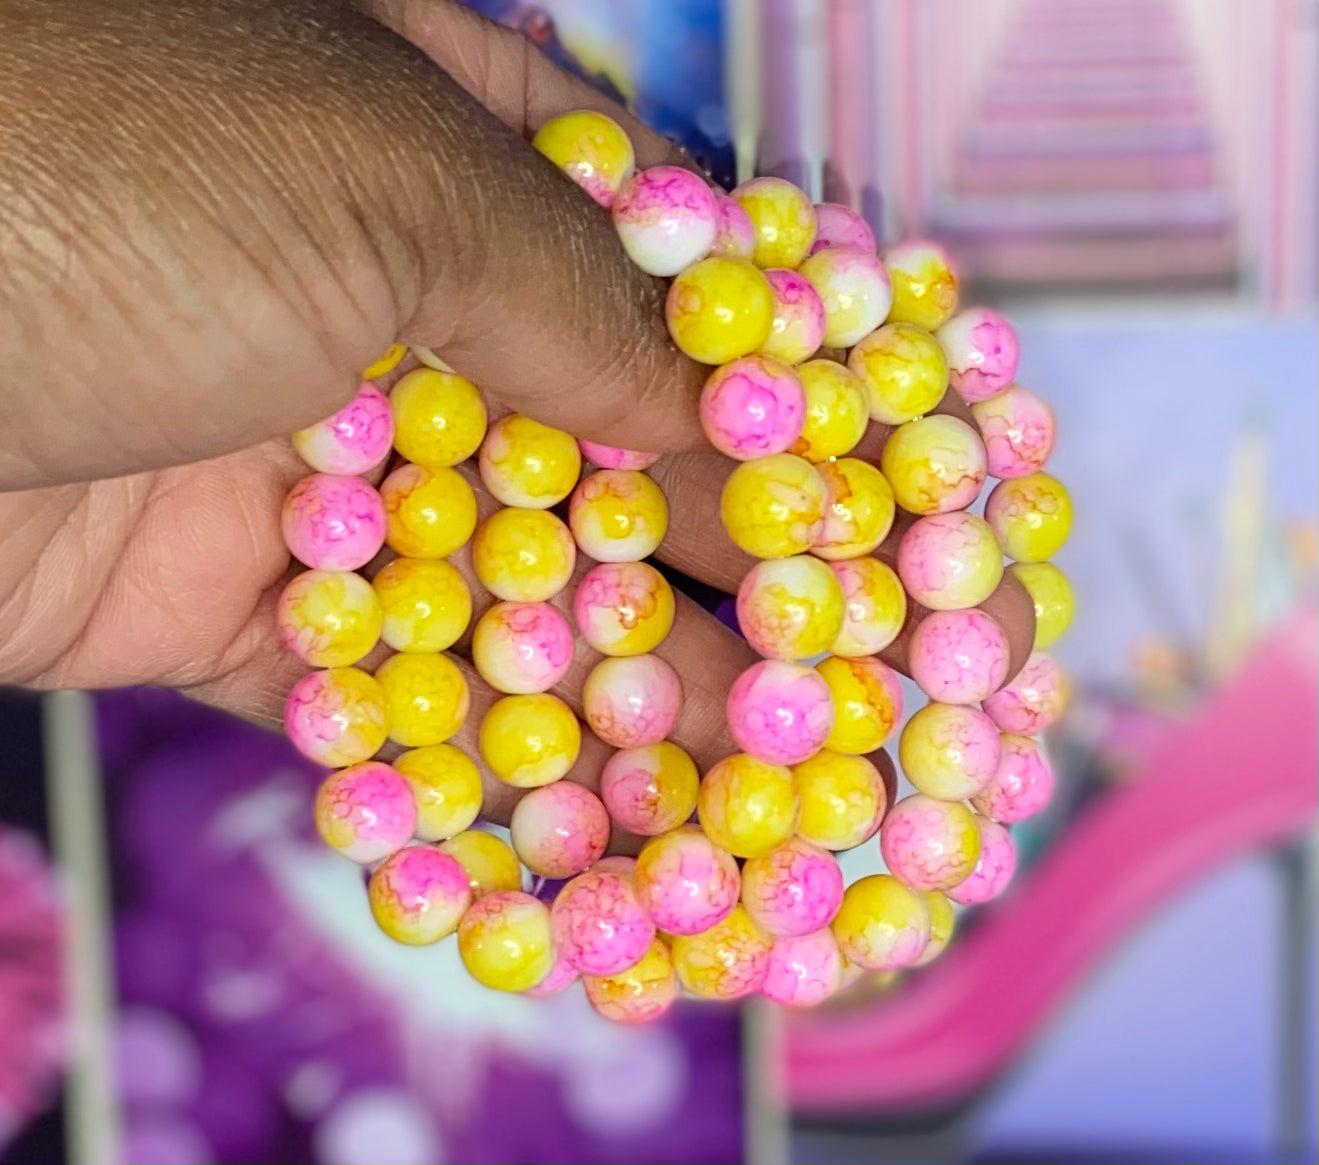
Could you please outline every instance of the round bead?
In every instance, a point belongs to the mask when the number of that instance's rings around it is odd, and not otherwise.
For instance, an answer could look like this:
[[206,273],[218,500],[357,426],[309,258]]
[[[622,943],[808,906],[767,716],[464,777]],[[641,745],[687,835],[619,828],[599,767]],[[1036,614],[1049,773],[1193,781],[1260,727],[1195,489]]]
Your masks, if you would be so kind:
[[380,465],[389,454],[394,432],[393,418],[388,398],[372,384],[363,383],[352,401],[331,416],[293,434],[292,443],[299,456],[317,472],[340,475],[365,474]]
[[1035,736],[1044,732],[1060,718],[1067,705],[1069,693],[1067,681],[1056,661],[1047,653],[1034,652],[1017,676],[1008,684],[982,702],[983,709],[1003,732],[1023,736]]
[[1025,588],[1033,601],[1035,614],[1035,629],[1034,650],[1044,650],[1052,646],[1069,627],[1074,613],[1074,596],[1066,575],[1051,562],[1035,563],[1015,563],[1006,568]]
[[955,704],[976,704],[1000,687],[1006,679],[1010,654],[1006,636],[997,621],[979,608],[932,612],[917,625],[908,647],[908,662],[912,678],[932,700]]
[[402,457],[430,469],[454,467],[476,453],[486,433],[487,411],[480,391],[470,382],[455,373],[424,367],[408,373],[393,388],[390,398],[395,424],[394,446]]
[[483,718],[479,735],[479,747],[483,758],[494,775],[506,783],[519,788],[533,788],[548,785],[561,779],[575,764],[580,750],[581,738],[580,725],[569,707],[557,697],[544,693],[505,696],[494,704]]
[[866,388],[870,418],[887,424],[901,424],[930,412],[944,396],[948,381],[947,366],[939,345],[929,333],[911,324],[888,323],[872,332],[855,345],[848,357],[848,366],[861,378]]
[[564,780],[532,790],[518,801],[512,812],[510,830],[512,846],[522,863],[534,874],[555,879],[569,878],[583,871],[602,856],[609,840],[610,824],[604,805],[594,793],[580,785]]
[[987,453],[988,472],[995,477],[1006,479],[1022,477],[1042,469],[1054,446],[1056,431],[1054,415],[1048,405],[1036,395],[1015,384],[992,399],[972,405],[972,412],[979,427]]
[[1008,321],[998,313],[988,308],[970,308],[954,316],[938,329],[936,337],[947,358],[951,386],[969,403],[987,400],[1009,386],[1016,376],[1019,352],[1017,336]]
[[898,674],[874,657],[846,658],[831,656],[817,665],[817,670],[829,688],[835,708],[834,726],[824,745],[830,750],[851,755],[863,755],[873,752],[882,746],[902,717],[903,697]]
[[788,839],[794,831],[798,815],[798,801],[790,772],[786,767],[765,762],[740,752],[719,762],[702,779],[698,800],[699,822],[712,843],[738,857],[747,858],[767,853]]
[[626,133],[613,119],[595,111],[583,110],[564,114],[552,119],[538,130],[532,140],[533,147],[561,170],[601,206],[609,208],[623,185],[633,174],[635,163],[633,147]]
[[464,545],[471,538],[477,522],[477,503],[471,487],[456,470],[449,468],[428,469],[416,464],[405,464],[393,471],[381,484],[387,527],[386,541],[392,550],[405,557],[434,559],[446,557]]
[[535,897],[518,891],[499,891],[478,898],[465,913],[458,927],[458,950],[465,968],[476,981],[489,988],[514,992],[526,991],[540,983],[549,973],[554,963],[549,909]]
[[517,858],[509,845],[496,835],[480,829],[468,829],[441,843],[438,847],[458,860],[467,875],[474,901],[490,893],[519,890],[522,885],[522,870]]
[[768,853],[748,860],[742,870],[742,903],[757,926],[772,937],[804,935],[828,926],[841,902],[844,888],[842,870],[830,852],[793,837]]
[[382,619],[381,606],[370,584],[358,574],[345,571],[310,570],[298,575],[283,589],[277,607],[276,620],[283,644],[305,662],[316,667],[339,667],[356,663],[374,647],[380,636]]
[[774,296],[774,316],[770,335],[762,349],[762,353],[792,366],[814,355],[824,340],[826,329],[825,305],[816,289],[805,275],[786,269],[772,268],[764,272]]
[[893,301],[888,318],[891,322],[911,323],[932,331],[944,324],[956,312],[958,301],[958,280],[947,252],[939,245],[927,240],[913,239],[899,243],[885,252],[884,261],[892,283]]
[[673,965],[669,947],[657,936],[651,942],[645,954],[635,965],[616,975],[599,977],[583,976],[583,985],[588,1000],[596,1012],[610,1021],[625,1024],[638,1024],[652,1022],[668,1011],[679,996],[680,987]]
[[620,469],[643,470],[655,464],[660,458],[661,454],[635,451],[579,439],[578,444],[582,457],[601,469]]
[[748,214],[733,198],[721,191],[715,191],[718,219],[715,240],[710,250],[711,256],[733,258],[750,262],[754,254],[756,239],[754,227]]
[[873,249],[853,246],[837,246],[816,251],[801,264],[800,272],[814,287],[822,301],[825,320],[823,343],[831,348],[849,348],[882,324],[890,308],[892,295],[888,273]]
[[1051,765],[1040,743],[1027,737],[1005,733],[1000,736],[1001,752],[999,764],[990,783],[971,800],[978,814],[1004,824],[1011,824],[1027,819],[1045,807],[1051,797],[1054,783]]
[[397,652],[434,652],[447,650],[464,634],[471,618],[472,600],[468,586],[460,572],[444,559],[418,559],[399,557],[386,564],[371,582],[383,613],[381,639]]
[[772,765],[791,765],[803,761],[821,748],[830,734],[834,719],[834,709],[829,686],[817,671],[807,665],[774,659],[759,661],[744,671],[734,683],[727,696],[727,718],[730,731],[739,747],[756,759]]
[[997,587],[1003,575],[1002,550],[993,529],[982,518],[960,511],[921,518],[910,527],[900,542],[897,557],[897,572],[907,592],[915,601],[932,610],[964,609],[982,603]]
[[770,939],[758,930],[745,910],[739,905],[723,920],[701,934],[690,936],[674,936],[671,948],[674,966],[681,984],[697,998],[727,1000],[738,999],[759,990],[765,979],[771,945]]
[[572,879],[558,894],[551,909],[552,931],[557,952],[581,973],[596,976],[618,975],[643,958],[656,936],[656,928],[639,903],[630,878],[614,873],[591,870]]
[[902,731],[899,747],[899,757],[905,776],[918,791],[939,800],[960,801],[976,795],[993,779],[1001,754],[999,734],[990,718],[979,710],[968,706],[932,703],[914,713]]
[[634,883],[638,899],[656,926],[669,935],[695,935],[705,932],[728,916],[737,904],[740,891],[740,873],[734,858],[694,826],[685,826],[647,841],[638,855]]
[[806,194],[792,183],[778,177],[759,177],[740,184],[732,192],[732,197],[749,215],[755,234],[755,248],[752,259],[756,266],[763,268],[796,268],[807,256],[815,239],[817,224],[815,209]]
[[368,886],[368,898],[373,917],[382,931],[392,939],[408,945],[426,945],[434,943],[454,932],[472,900],[468,879],[460,864],[451,856],[431,846],[410,846],[392,855],[371,876]]
[[569,962],[556,952],[556,959],[550,971],[542,981],[525,993],[529,998],[544,998],[561,994],[580,980],[580,975]]
[[477,530],[472,545],[472,566],[482,585],[497,598],[520,602],[538,602],[550,599],[561,591],[571,579],[576,559],[576,547],[568,527],[549,511],[509,507],[497,511],[484,521]]
[[531,694],[550,690],[566,675],[573,657],[573,633],[566,618],[549,603],[504,603],[497,604],[479,618],[473,633],[471,651],[473,662],[482,678],[497,691],[509,694]]
[[1015,845],[1008,830],[1004,826],[984,818],[975,818],[980,834],[980,856],[968,877],[955,887],[947,891],[947,895],[952,901],[965,906],[983,904],[996,898],[1006,889],[1015,871],[1017,859]]
[[770,333],[774,315],[773,293],[764,275],[750,263],[740,259],[712,257],[697,262],[680,273],[670,286],[666,301],[666,320],[671,337],[682,352],[700,363],[717,365],[760,350]]
[[699,785],[699,774],[693,761],[686,752],[668,740],[645,746],[625,749],[614,753],[605,764],[601,777],[601,796],[612,820],[622,829],[643,836],[655,836],[677,828],[688,820],[696,810]]
[[770,952],[762,993],[766,998],[781,1004],[804,1007],[816,1006],[837,992],[842,981],[842,957],[832,930],[827,927],[810,934],[775,939]]
[[395,759],[394,766],[408,782],[417,806],[416,837],[429,842],[446,840],[468,829],[477,818],[483,803],[483,790],[479,772],[474,762],[461,750],[450,744],[440,744],[413,749]]
[[315,474],[304,478],[293,487],[284,501],[281,516],[282,538],[295,559],[314,569],[352,571],[362,567],[377,554],[385,540],[385,512],[380,495],[367,481],[354,477]]
[[1030,563],[1041,562],[1053,556],[1066,541],[1072,525],[1072,506],[1069,493],[1059,480],[1046,473],[1036,472],[1024,477],[1001,481],[989,494],[985,507],[985,517],[1000,539],[1005,553],[1017,561]]
[[736,610],[739,627],[753,648],[767,658],[789,660],[806,659],[826,652],[841,630],[844,612],[844,593],[829,565],[810,555],[795,555],[788,558],[760,561],[744,577],[737,594]]
[[626,749],[656,744],[669,735],[677,721],[683,702],[682,685],[675,670],[659,656],[644,654],[639,656],[606,658],[593,668],[585,681],[582,697],[584,719],[598,738],[613,747]]
[[643,654],[654,650],[667,636],[674,622],[675,602],[671,587],[655,568],[646,563],[600,564],[587,573],[578,583],[573,600],[573,611],[579,632],[589,646],[606,655],[627,656]]
[[862,557],[829,564],[842,589],[844,598],[844,614],[842,626],[830,649],[835,656],[856,657],[877,654],[896,639],[906,620],[907,598],[896,572],[886,564],[873,557]]
[[450,738],[465,722],[470,706],[470,694],[464,674],[451,659],[441,653],[399,653],[387,659],[376,671],[376,678],[385,693],[389,740],[406,748],[440,744]]
[[581,454],[576,439],[561,430],[542,424],[524,415],[515,413],[505,416],[491,425],[480,448],[479,473],[489,492],[504,505],[545,510],[566,498],[577,482],[581,467]]
[[937,800],[919,793],[899,800],[885,819],[880,838],[881,853],[889,872],[906,885],[918,891],[947,890],[961,882],[970,874],[979,856],[980,840],[974,814],[962,803]]
[[817,359],[798,365],[794,370],[803,390],[805,402],[805,418],[801,435],[790,451],[813,463],[818,463],[850,453],[864,437],[869,420],[868,404],[864,384],[857,375],[844,365],[828,359]]
[[851,208],[839,203],[816,203],[817,231],[810,253],[814,254],[822,249],[847,246],[864,248],[872,253],[876,251],[876,240],[872,230],[864,218]]
[[382,686],[370,675],[354,667],[342,667],[309,673],[293,685],[286,702],[284,724],[289,739],[302,755],[319,764],[334,768],[366,761],[378,751],[386,739],[386,701]]
[[381,762],[366,761],[330,774],[320,785],[315,799],[314,814],[317,830],[327,845],[354,861],[364,864],[379,861],[407,844],[416,826],[417,810],[408,784],[395,769]]
[[707,438],[721,452],[741,462],[786,451],[800,438],[804,421],[805,407],[804,391],[792,370],[781,361],[764,355],[754,355],[733,361],[715,370],[706,381],[699,400],[700,419]]
[[804,553],[812,547],[822,531],[828,499],[826,484],[817,469],[804,459],[788,454],[778,454],[739,464],[728,478],[721,496],[721,517],[726,530],[739,548],[756,557],[769,559]]
[[600,562],[634,562],[649,556],[658,548],[667,530],[668,508],[663,493],[651,478],[638,470],[600,470],[583,479],[573,493],[569,508],[569,522],[573,536],[582,552]]
[[391,372],[401,361],[407,350],[407,346],[400,344],[393,344],[387,348],[383,354],[363,371],[361,375],[363,380],[369,380],[384,376]]
[[892,488],[897,504],[912,513],[931,514],[964,509],[975,501],[985,480],[987,467],[986,449],[979,436],[972,427],[956,417],[937,414],[902,424],[889,437],[882,452],[881,467]]
[[956,916],[951,903],[946,895],[941,892],[932,890],[923,893],[922,898],[929,910],[931,921],[931,930],[929,942],[921,956],[914,965],[923,966],[933,962],[948,946],[956,927]]
[[881,471],[860,458],[841,458],[815,467],[826,484],[828,497],[823,528],[811,548],[811,554],[830,560],[850,559],[869,554],[887,537],[895,516],[894,493]]
[[719,214],[713,191],[698,174],[681,167],[660,165],[635,174],[619,191],[612,205],[613,222],[624,249],[634,264],[650,275],[671,277],[707,255],[716,238]]
[[865,757],[838,753],[825,749],[793,768],[793,781],[800,800],[800,818],[797,834],[805,841],[831,851],[847,850],[866,842],[878,829],[887,807],[887,792],[881,775],[873,763]]
[[869,970],[893,970],[913,965],[921,956],[929,940],[931,927],[929,911],[921,896],[890,875],[871,875],[860,879],[847,888],[832,928],[843,956],[856,966]]

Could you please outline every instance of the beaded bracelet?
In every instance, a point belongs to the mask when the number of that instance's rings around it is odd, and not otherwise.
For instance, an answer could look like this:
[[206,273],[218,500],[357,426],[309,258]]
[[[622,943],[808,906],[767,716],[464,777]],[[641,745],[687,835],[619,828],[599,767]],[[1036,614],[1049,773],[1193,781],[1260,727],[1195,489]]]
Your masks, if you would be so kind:
[[[672,165],[634,172],[632,146],[618,124],[595,112],[555,118],[533,144],[610,212],[625,251],[644,272],[671,280],[665,308],[669,334],[687,357],[713,367],[699,399],[700,421],[713,447],[736,461],[720,503],[732,542],[757,559],[736,594],[737,622],[761,659],[727,693],[727,725],[740,750],[703,773],[669,737],[683,704],[680,676],[654,653],[674,623],[673,591],[646,559],[663,544],[667,500],[646,470],[659,456],[590,443],[517,413],[489,424],[481,391],[426,351],[386,397],[375,384],[403,359],[398,345],[367,370],[353,403],[292,439],[313,472],[290,491],[281,518],[290,553],[309,569],[288,583],[277,608],[283,643],[314,669],[291,689],[284,722],[297,749],[332,771],[315,797],[315,823],[328,845],[369,868],[368,905],[383,931],[404,944],[431,944],[455,932],[463,965],[486,987],[547,995],[580,980],[593,1007],[608,1018],[635,1023],[660,1016],[681,993],[727,1001],[758,992],[784,1004],[817,1005],[866,970],[893,971],[930,962],[950,941],[956,904],[983,903],[1002,892],[1016,861],[1008,826],[1038,811],[1050,796],[1052,771],[1037,738],[1064,710],[1068,685],[1047,649],[1071,620],[1070,584],[1050,562],[1072,523],[1067,490],[1042,469],[1055,441],[1050,408],[1016,382],[1017,337],[1001,315],[979,307],[957,312],[957,279],[941,247],[910,240],[879,254],[867,224],[846,206],[812,203],[786,180],[759,177],[726,194]],[[474,598],[448,556],[469,543],[474,576],[494,601],[471,629],[470,663],[500,696],[479,724],[479,752],[486,771],[520,791],[507,843],[478,828],[483,782],[476,762],[449,742],[470,711],[466,670],[447,653],[468,632]],[[903,719],[898,675],[876,657],[907,623],[909,602],[926,609],[909,640],[910,675],[930,699],[900,732],[899,762],[916,792],[891,805],[873,755]],[[1035,652],[1010,684],[1004,629],[979,606],[1002,581],[1004,552],[1036,605]],[[576,636],[603,657],[586,679],[580,716],[552,691],[571,665]],[[577,763],[584,730],[613,748],[596,792],[565,779]],[[845,883],[835,855],[876,837],[888,872]],[[877,466],[852,454],[872,421],[894,427]],[[636,859],[603,856],[613,826],[647,838]],[[913,516],[891,567],[874,555],[902,509]],[[567,879],[549,904],[523,889],[523,867],[541,879]],[[970,406],[977,427],[935,410],[950,387]],[[479,524],[473,473],[503,507]],[[552,603],[573,579],[579,553],[592,561],[564,609]],[[355,666],[381,641],[395,652],[371,674]],[[376,489],[364,479],[394,451],[402,460]],[[368,581],[360,573],[386,545],[396,555]],[[969,512],[989,475],[999,479],[978,516]],[[405,750],[391,764],[372,759],[387,742]]]

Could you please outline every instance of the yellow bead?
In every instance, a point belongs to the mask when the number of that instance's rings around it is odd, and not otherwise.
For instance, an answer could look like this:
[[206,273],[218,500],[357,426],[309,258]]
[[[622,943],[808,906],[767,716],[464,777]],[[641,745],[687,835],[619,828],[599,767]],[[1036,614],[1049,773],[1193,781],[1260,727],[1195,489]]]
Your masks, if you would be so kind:
[[462,636],[471,618],[472,602],[469,589],[461,574],[447,561],[440,559],[417,559],[401,557],[389,562],[371,582],[383,612],[382,639],[397,652],[434,652],[446,650]]
[[569,509],[569,523],[575,540],[583,553],[599,562],[632,562],[646,558],[658,548],[668,528],[668,507],[663,493],[651,478],[640,470],[599,470],[584,479],[573,494]]
[[890,970],[912,965],[920,958],[930,938],[931,922],[928,908],[922,896],[889,875],[873,875],[859,879],[846,889],[840,909],[832,924],[840,949],[849,961],[862,968],[873,970]]
[[843,458],[821,464],[817,468],[826,485],[828,498],[823,529],[811,549],[812,554],[830,561],[854,558],[871,553],[889,534],[895,515],[894,493],[884,475],[870,463],[857,458]]
[[480,391],[463,377],[424,366],[409,373],[400,379],[391,392],[390,400],[395,420],[395,448],[406,459],[432,469],[455,466],[476,453],[486,433],[487,413]]
[[816,237],[817,221],[815,209],[806,193],[783,178],[761,177],[744,182],[733,190],[731,196],[743,209],[751,220],[755,235],[754,264],[762,268],[797,268],[808,255]]
[[923,515],[964,509],[975,501],[985,480],[987,470],[985,449],[978,432],[958,418],[938,413],[900,425],[885,443],[881,459],[881,468],[892,487],[897,503],[909,512]]
[[951,902],[942,892],[935,890],[922,892],[921,896],[930,915],[931,923],[929,940],[923,953],[914,965],[923,966],[933,961],[946,949],[952,938],[956,924],[956,916]]
[[844,618],[842,627],[830,650],[832,654],[851,658],[877,654],[896,639],[906,621],[907,597],[897,573],[885,563],[873,557],[859,558],[830,564],[844,593]]
[[565,776],[577,760],[581,744],[580,724],[570,708],[561,700],[550,694],[509,695],[496,702],[485,715],[480,728],[479,747],[487,766],[499,779],[517,788],[535,788],[555,782]]
[[493,989],[514,992],[526,991],[535,986],[548,974],[554,962],[549,908],[531,895],[516,891],[501,891],[478,898],[467,911],[458,927],[458,946],[460,958],[470,975],[479,983]]
[[397,554],[413,558],[444,558],[463,546],[472,536],[477,520],[477,503],[472,489],[456,470],[449,468],[427,469],[419,465],[406,464],[393,471],[381,485],[380,492],[386,511],[386,542]]
[[587,573],[578,584],[573,598],[573,612],[579,633],[592,648],[608,656],[633,656],[651,652],[666,638],[672,628],[675,616],[675,600],[671,586],[652,565],[643,563],[600,564]]
[[376,672],[376,678],[385,691],[390,740],[405,747],[416,747],[440,744],[454,734],[464,723],[471,704],[466,678],[456,664],[446,656],[438,653],[401,653],[387,659]]
[[563,589],[571,579],[577,551],[571,533],[563,521],[548,511],[509,507],[498,511],[483,522],[475,536],[472,548],[473,569],[483,586],[498,598],[509,601],[536,602],[547,600]]
[[871,419],[890,425],[902,424],[930,412],[942,398],[948,386],[948,368],[942,349],[929,332],[908,323],[889,323],[877,329],[858,343],[849,354],[848,365],[865,383]]
[[629,1024],[652,1021],[668,1009],[680,993],[668,944],[658,935],[653,940],[641,960],[628,969],[612,976],[583,976],[582,981],[588,1000],[597,1012],[613,1022]]
[[893,300],[888,317],[889,322],[913,323],[932,332],[940,327],[955,313],[958,302],[958,280],[946,252],[936,244],[921,240],[909,240],[891,248],[883,255],[892,285]]
[[682,985],[697,998],[729,1000],[739,998],[758,989],[764,977],[772,942],[755,925],[743,906],[738,904],[724,920],[708,930],[693,936],[672,936],[671,951],[675,970]]
[[773,293],[764,275],[752,263],[732,258],[712,257],[693,264],[678,275],[671,284],[666,302],[666,318],[671,336],[681,351],[698,362],[713,365],[722,364],[759,350],[770,334],[774,313]]
[[1060,481],[1048,473],[1036,472],[1020,478],[1001,481],[991,492],[986,502],[985,517],[998,536],[1007,556],[1020,562],[1037,563],[1052,557],[1066,541],[1072,527],[1072,505],[1069,493]]
[[452,744],[438,744],[409,750],[394,760],[394,768],[406,778],[412,789],[418,812],[417,837],[424,841],[438,841],[451,838],[469,828],[478,816],[483,802],[483,792],[479,771],[472,759]]
[[874,836],[887,805],[887,792],[880,773],[874,764],[865,757],[843,754],[825,749],[792,769],[793,781],[800,800],[800,819],[797,832],[802,839],[832,851],[850,850]]
[[797,824],[798,800],[789,768],[760,761],[744,753],[737,753],[719,762],[702,779],[698,800],[698,819],[710,842],[738,857],[748,858],[766,854],[791,836]]
[[278,603],[277,624],[284,644],[308,664],[317,667],[340,667],[356,663],[372,649],[381,636],[382,608],[368,582],[355,572],[311,570],[298,575],[285,588]]
[[491,893],[520,890],[522,885],[522,870],[516,855],[509,845],[496,835],[479,829],[468,829],[441,843],[440,848],[458,860],[468,875],[474,900]]
[[823,529],[828,498],[826,484],[817,469],[802,458],[789,454],[776,454],[738,464],[726,482],[721,499],[721,514],[725,528],[736,545],[751,555],[761,558],[778,558],[806,552],[812,547]]
[[634,172],[635,160],[633,147],[626,133],[615,121],[603,114],[592,111],[582,110],[567,113],[554,118],[538,130],[532,140],[533,147],[563,171],[598,203],[607,208],[611,206],[617,193]]
[[430,846],[407,846],[393,854],[372,872],[368,885],[368,902],[374,919],[384,934],[398,942],[414,946],[431,945],[453,933],[472,901],[470,889],[464,872],[454,858]]
[[1070,625],[1074,612],[1074,595],[1066,575],[1050,562],[1026,563],[1018,562],[1011,565],[1008,570],[1025,588],[1033,601],[1036,618],[1034,650],[1046,650],[1056,642]]
[[790,451],[813,463],[844,456],[852,451],[864,436],[869,420],[868,403],[864,383],[851,369],[832,360],[818,359],[798,365],[795,369],[806,399],[805,423],[802,435]]
[[406,346],[401,344],[395,344],[387,348],[380,358],[365,369],[361,374],[362,380],[369,380],[384,376],[391,371],[399,364],[407,350]]
[[841,630],[844,613],[844,595],[835,574],[827,564],[809,554],[759,562],[747,573],[738,591],[736,609],[738,625],[750,644],[766,658],[790,660],[808,659],[826,652]]
[[834,726],[825,744],[829,750],[852,755],[864,755],[875,751],[883,745],[902,716],[902,691],[896,673],[874,657],[850,659],[831,656],[817,665],[817,670],[824,677],[834,698],[835,708]]
[[490,426],[480,450],[479,468],[482,479],[490,493],[504,505],[538,509],[549,508],[566,498],[576,485],[581,467],[581,456],[577,440],[565,432],[540,423],[522,414],[510,414]]

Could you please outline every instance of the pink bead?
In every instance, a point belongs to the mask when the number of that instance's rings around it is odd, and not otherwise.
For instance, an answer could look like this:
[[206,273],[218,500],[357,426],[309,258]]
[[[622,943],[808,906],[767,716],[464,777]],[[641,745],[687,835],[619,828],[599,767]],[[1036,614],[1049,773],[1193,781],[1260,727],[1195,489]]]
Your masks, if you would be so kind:
[[1019,674],[1007,685],[983,701],[981,706],[1002,732],[1022,736],[1036,736],[1048,729],[1060,718],[1067,704],[1068,688],[1064,674],[1054,659],[1046,653],[1036,652],[1031,655]]
[[999,765],[990,784],[972,799],[972,805],[981,815],[1004,824],[1015,823],[1026,819],[1043,809],[1052,795],[1054,780],[1050,763],[1040,743],[1026,737],[1004,733],[1001,737],[1001,752]]
[[387,735],[385,691],[375,678],[356,668],[343,667],[316,671],[304,675],[291,688],[285,704],[284,725],[289,739],[302,755],[315,762],[330,767],[352,765],[368,760],[383,746]]
[[552,878],[568,878],[589,867],[603,855],[610,833],[609,817],[597,795],[579,785],[562,780],[555,783],[534,789],[523,797],[514,808],[510,824],[511,842],[519,858],[533,873]]
[[582,456],[600,469],[625,469],[644,470],[656,463],[661,454],[635,451],[579,439],[578,443]]
[[971,308],[955,316],[938,329],[936,337],[947,359],[951,386],[969,403],[987,400],[1006,388],[1015,379],[1018,363],[1018,341],[1014,330],[1003,316],[988,308]]
[[806,277],[792,270],[775,268],[764,272],[774,297],[774,315],[770,337],[763,347],[764,353],[792,365],[806,360],[818,350],[824,338],[826,324],[825,307],[818,292]]
[[571,963],[560,955],[555,962],[546,978],[523,994],[535,998],[544,998],[560,994],[579,981],[580,974]]
[[947,891],[962,882],[973,870],[980,849],[975,816],[960,802],[941,801],[922,794],[915,794],[897,801],[883,823],[880,838],[881,854],[890,872],[907,886],[922,892],[934,890]]
[[751,355],[734,360],[716,369],[707,380],[700,397],[700,418],[707,437],[720,452],[741,461],[786,451],[800,438],[805,420],[805,397],[800,382],[790,368],[781,361],[762,355]]
[[815,1006],[832,996],[841,987],[843,968],[842,956],[832,930],[827,927],[810,934],[777,938],[770,952],[766,976],[761,990],[766,997],[778,1003],[795,1006]]
[[822,249],[841,246],[856,246],[875,253],[877,246],[873,231],[863,217],[852,209],[842,204],[825,202],[816,204],[817,232],[810,253],[814,253]]
[[1017,385],[1013,385],[989,400],[974,404],[972,410],[986,447],[988,472],[998,478],[1022,477],[1042,469],[1053,449],[1056,433],[1055,418],[1049,406],[1036,395]]
[[725,919],[737,905],[740,891],[740,872],[733,856],[717,847],[695,827],[685,826],[678,830],[652,839],[641,850],[634,881],[638,899],[656,927],[670,935],[699,935]]
[[612,207],[613,223],[625,250],[634,263],[644,271],[654,276],[671,277],[707,255],[715,241],[720,215],[713,191],[700,176],[685,168],[661,165],[634,174],[618,193]]
[[755,231],[749,215],[734,199],[720,191],[715,191],[718,218],[715,239],[710,251],[711,255],[751,261],[755,249]]
[[571,665],[573,653],[573,633],[567,619],[549,603],[502,602],[495,605],[480,618],[474,632],[472,650],[473,661],[481,676],[498,691],[513,694],[529,694],[549,691],[562,679]]
[[293,434],[292,441],[297,452],[310,467],[322,473],[341,475],[363,474],[379,466],[389,454],[394,433],[393,415],[387,398],[377,387],[363,381],[355,398],[335,414]]
[[335,570],[357,570],[371,560],[383,546],[385,535],[385,511],[380,495],[368,482],[356,477],[316,474],[304,478],[294,486],[284,501],[281,520],[284,541],[295,558],[312,568]]
[[763,660],[749,667],[735,682],[727,697],[727,717],[731,733],[742,750],[759,759],[772,764],[791,765],[804,761],[822,748],[833,726],[834,705],[828,684],[816,670],[801,664],[776,660]]
[[682,685],[675,670],[665,660],[653,655],[608,658],[597,664],[585,682],[582,698],[584,716],[591,729],[602,741],[617,748],[630,749],[657,743],[670,734],[678,718],[682,705]]
[[1009,649],[1006,637],[997,621],[977,607],[964,610],[932,612],[920,622],[913,633],[907,652],[911,677],[932,700],[955,704],[972,704],[983,700],[1000,687],[1006,678],[1009,664]]
[[675,829],[689,820],[697,804],[700,776],[693,761],[683,750],[668,740],[653,745],[619,750],[610,757],[602,770],[600,795],[614,823],[624,830],[643,836],[655,836]]
[[416,828],[417,812],[414,798],[407,780],[388,764],[370,761],[330,774],[322,783],[316,795],[314,812],[317,829],[327,844],[354,861],[365,864],[382,860],[408,843]]
[[913,524],[901,538],[897,556],[897,572],[909,596],[917,602],[933,610],[965,609],[980,604],[996,589],[1003,576],[1002,550],[996,534],[984,519],[963,511],[925,516]]
[[841,868],[831,853],[794,837],[763,856],[746,860],[742,873],[742,901],[752,919],[763,931],[773,936],[801,936],[829,926],[842,900],[844,885]]
[[551,909],[551,922],[556,951],[582,974],[613,975],[635,965],[646,952],[657,930],[639,903],[631,879],[612,873],[591,870],[574,878],[560,891]]
[[980,856],[971,874],[958,885],[944,892],[953,901],[962,905],[976,905],[985,903],[1001,895],[1008,885],[1015,871],[1017,859],[1015,845],[1008,830],[1004,826],[984,818],[977,818],[981,843]]

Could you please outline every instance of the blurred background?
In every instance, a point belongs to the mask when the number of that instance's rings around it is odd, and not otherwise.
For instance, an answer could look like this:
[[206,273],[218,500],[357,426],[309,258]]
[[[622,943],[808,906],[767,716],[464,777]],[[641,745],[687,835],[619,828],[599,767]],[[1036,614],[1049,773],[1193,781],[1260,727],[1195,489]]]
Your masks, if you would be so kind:
[[[1022,338],[1021,381],[1044,392],[1059,416],[1056,468],[1078,501],[1078,528],[1059,560],[1079,592],[1079,617],[1057,652],[1077,682],[1073,710],[1048,740],[1060,785],[1052,810],[1017,833],[1027,863],[1005,898],[970,918],[944,960],[909,981],[865,980],[837,1005],[810,1015],[686,1006],[654,1029],[621,1031],[597,1019],[577,994],[541,1001],[493,997],[461,974],[454,947],[407,951],[374,931],[354,868],[318,847],[305,812],[317,776],[283,741],[158,691],[0,698],[0,1162],[56,1163],[409,1162],[1299,1162],[1316,1160],[1316,954],[1317,576],[1319,0],[542,0],[474,3],[680,140],[723,181],[774,172],[862,210],[885,241],[926,234],[947,242],[960,265],[964,303],[987,302],[1010,314]],[[847,872],[868,872],[877,856],[854,854]]]

